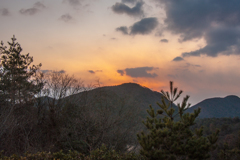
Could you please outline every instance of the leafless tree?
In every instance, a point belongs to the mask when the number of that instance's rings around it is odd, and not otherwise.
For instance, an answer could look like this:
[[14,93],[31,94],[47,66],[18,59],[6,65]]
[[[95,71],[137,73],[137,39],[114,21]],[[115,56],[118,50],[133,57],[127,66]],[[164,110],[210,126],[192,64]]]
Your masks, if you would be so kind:
[[[105,143],[108,147],[123,151],[127,149],[127,145],[136,145],[137,141],[134,138],[139,127],[139,111],[133,103],[131,106],[125,104],[129,101],[127,96],[123,98],[118,97],[114,92],[107,90],[103,87],[100,87],[99,82],[95,85],[90,85],[86,88],[82,81],[77,79],[73,76],[69,76],[68,74],[56,71],[52,71],[44,74],[40,72],[39,73],[38,83],[44,83],[44,87],[33,102],[33,103],[26,106],[24,110],[16,109],[9,117],[4,126],[5,131],[2,137],[4,141],[0,145],[0,149],[8,150],[8,154],[15,153],[22,154],[27,151],[33,152],[42,151],[58,151],[61,149],[66,150],[77,150],[81,152],[86,153],[99,147]],[[9,110],[0,113],[9,112]]]

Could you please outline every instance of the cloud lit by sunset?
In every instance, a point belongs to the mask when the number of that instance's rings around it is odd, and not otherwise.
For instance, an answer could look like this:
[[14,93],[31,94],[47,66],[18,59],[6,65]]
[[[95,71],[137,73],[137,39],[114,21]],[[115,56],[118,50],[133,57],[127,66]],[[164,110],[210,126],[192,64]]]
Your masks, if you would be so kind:
[[23,53],[29,53],[34,59],[34,64],[42,63],[42,70],[63,70],[80,78],[86,83],[93,83],[99,79],[103,86],[116,85],[129,82],[137,83],[156,91],[167,88],[170,80],[175,82],[176,86],[184,90],[184,94],[190,94],[190,100],[194,103],[209,97],[224,96],[231,94],[240,95],[240,71],[237,67],[240,67],[240,1],[230,0],[215,0],[207,1],[197,0],[193,1],[185,0],[180,1],[172,0],[54,0],[49,1],[43,0],[27,0],[23,1],[9,0],[0,0],[0,7],[0,39],[6,44],[14,34],[23,49]]

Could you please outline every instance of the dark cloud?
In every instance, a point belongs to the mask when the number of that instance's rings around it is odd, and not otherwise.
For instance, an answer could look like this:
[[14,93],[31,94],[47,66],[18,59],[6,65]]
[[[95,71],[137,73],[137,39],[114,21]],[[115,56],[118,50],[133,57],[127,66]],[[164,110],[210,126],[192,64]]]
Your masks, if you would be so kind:
[[240,29],[238,28],[232,28],[224,27],[222,28],[216,28],[213,30],[208,31],[206,35],[205,34],[205,39],[207,43],[208,44],[204,47],[200,49],[195,51],[182,53],[182,56],[185,57],[194,56],[207,55],[212,57],[216,57],[220,54],[225,55],[236,54],[240,54],[240,46],[239,48],[240,42]]
[[89,73],[94,74],[96,73],[92,70],[88,70]]
[[121,3],[117,2],[116,4],[112,6],[112,10],[116,13],[121,14],[126,14],[130,16],[142,16],[144,14],[143,9],[143,4],[145,3],[141,2],[137,2],[135,6],[131,8],[123,3]]
[[158,25],[158,21],[157,18],[153,17],[149,17],[151,18],[145,18],[141,20],[140,21],[133,24],[134,25],[130,27],[131,32],[130,33],[131,35],[142,34],[142,35],[151,33]]
[[141,34],[143,35],[151,33],[158,25],[158,21],[157,18],[153,17],[149,17],[151,18],[144,18],[141,20],[135,23],[131,26],[129,28],[125,26],[123,26],[116,28],[116,31],[118,31],[125,35],[134,35]]
[[137,1],[135,0],[122,0],[122,3],[128,3],[133,4]]
[[19,12],[24,15],[33,15],[40,11],[42,11],[40,10],[46,8],[46,6],[40,2],[36,2],[33,6],[32,8],[25,9],[21,9]]
[[221,54],[226,55],[236,54],[240,54],[240,36],[239,32],[240,24],[240,1],[234,0],[195,0],[183,0],[179,1],[175,0],[156,0],[163,4],[166,12],[166,17],[165,21],[168,30],[169,30],[174,34],[180,34],[180,42],[203,38],[206,40],[207,44],[206,46],[198,50],[181,54],[183,57],[192,56],[199,56],[204,54],[208,56],[215,57]]
[[128,28],[126,26],[123,26],[116,28],[116,31],[118,31],[125,35],[126,35],[130,34],[128,32]]
[[72,20],[74,18],[69,14],[65,14],[61,16],[60,19],[61,20],[65,22],[68,22]]
[[21,9],[19,12],[24,15],[33,15],[37,13],[38,11],[39,13],[39,9],[35,8],[31,8],[27,9]]
[[170,42],[166,39],[161,39],[160,42],[166,43]]
[[173,61],[181,61],[185,60],[181,57],[177,57],[172,60]]
[[154,78],[158,76],[156,73],[149,73],[147,72],[152,71],[156,68],[150,67],[138,67],[134,68],[127,68],[125,69],[126,75],[130,76],[131,77],[137,78],[139,77]]
[[10,11],[6,8],[2,8],[4,9],[0,9],[0,12],[2,16],[9,16],[10,15]]
[[117,70],[117,71],[122,77],[125,73],[125,71],[123,70]]

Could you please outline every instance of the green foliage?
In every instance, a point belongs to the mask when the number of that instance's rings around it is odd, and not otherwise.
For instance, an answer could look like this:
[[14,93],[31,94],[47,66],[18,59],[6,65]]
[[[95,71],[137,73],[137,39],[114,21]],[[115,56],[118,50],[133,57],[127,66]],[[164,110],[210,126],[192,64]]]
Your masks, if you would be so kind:
[[232,159],[231,158],[232,153],[233,155],[233,151],[229,149],[229,147],[227,143],[224,143],[224,147],[223,148],[220,152],[219,155],[219,159],[224,160]]
[[213,132],[217,128],[221,129],[220,130],[217,143],[218,146],[215,151],[211,152],[211,155],[212,159],[227,159],[229,158],[224,158],[224,154],[226,155],[225,157],[231,156],[229,157],[232,157],[228,159],[235,160],[236,158],[236,160],[240,159],[240,153],[235,151],[240,150],[240,119],[237,117],[232,118],[211,118],[197,119],[195,125],[190,128],[194,130],[203,126],[203,135],[206,136],[210,136],[212,131]]
[[[147,119],[144,123],[148,130],[148,133],[144,133],[138,134],[138,140],[141,146],[140,154],[151,160],[156,160],[154,159],[162,160],[189,159],[208,159],[210,156],[209,152],[217,147],[215,144],[217,142],[219,131],[217,131],[211,135],[207,137],[203,137],[203,128],[196,129],[195,132],[191,131],[190,127],[195,124],[195,120],[200,113],[200,109],[195,110],[193,114],[185,113],[183,112],[191,106],[187,102],[190,96],[186,96],[183,100],[182,103],[177,105],[178,107],[178,112],[176,113],[172,106],[174,101],[176,101],[181,95],[182,91],[177,92],[177,88],[173,88],[173,84],[174,83],[170,82],[170,93],[162,91],[162,103],[156,103],[159,105],[160,109],[155,112],[151,105],[149,110],[147,110],[150,117],[147,117]],[[175,121],[176,116],[180,117],[179,121]],[[167,104],[166,100],[170,101]]]
[[34,96],[37,93],[42,89],[43,85],[42,83],[38,83],[37,72],[41,66],[41,64],[40,64],[36,66],[34,65],[30,66],[33,61],[33,57],[30,57],[28,53],[25,55],[21,54],[22,50],[20,44],[16,42],[16,39],[13,35],[12,42],[8,42],[9,47],[8,49],[6,45],[5,47],[3,42],[1,42],[0,51],[1,56],[0,71],[0,99],[3,101],[0,103],[4,104],[8,103],[12,105],[18,104],[25,103],[31,100]]
[[29,142],[31,138],[30,134],[35,132],[34,126],[36,121],[34,112],[36,108],[32,106],[34,105],[35,96],[42,88],[44,84],[39,81],[40,75],[39,77],[38,71],[42,65],[40,64],[36,66],[31,64],[33,61],[33,57],[29,56],[29,54],[25,55],[21,53],[22,49],[19,43],[16,42],[16,39],[13,35],[12,41],[8,43],[8,47],[1,42],[0,49],[0,108],[0,149],[4,149],[10,151],[12,155],[12,153],[16,153],[24,152],[23,148],[25,149],[29,146]]
[[228,144],[226,143],[224,143],[223,149],[221,149],[218,155],[219,160],[230,160],[228,159],[235,160],[239,160],[240,156],[240,152],[239,148],[236,148],[230,149]]
[[7,156],[3,156],[3,152],[4,151],[0,152],[0,159],[3,160],[49,160],[143,160],[145,159],[141,156],[134,153],[125,153],[123,154],[116,151],[108,148],[104,145],[101,146],[101,147],[95,150],[91,151],[90,155],[85,155],[76,151],[69,151],[66,153],[65,153],[62,151],[57,152],[53,153],[49,152],[40,152],[33,154],[29,153],[25,153],[25,156],[12,155],[8,157]]
[[[97,149],[104,143],[109,148],[113,148],[118,152],[124,152],[128,150],[127,145],[137,147],[136,131],[139,123],[137,116],[139,112],[135,108],[125,105],[125,100],[120,97],[115,93],[101,88],[90,91],[85,90],[84,85],[73,76],[69,76],[65,73],[60,73],[55,71],[44,74],[39,73],[42,77],[35,77],[40,66],[36,66],[30,67],[33,58],[28,55],[21,55],[22,48],[16,41],[14,36],[11,43],[9,41],[10,49],[2,45],[0,54],[6,59],[1,62],[3,67],[1,69],[1,87],[6,89],[0,91],[0,99],[9,104],[0,107],[0,150],[5,150],[4,155],[10,155],[14,154],[23,155],[27,150],[30,153],[35,153],[39,151],[44,151],[57,152],[61,150],[64,154],[70,150],[89,155],[91,151]],[[38,93],[39,98],[35,98],[34,93]],[[17,67],[18,73],[13,69]],[[27,102],[35,102],[33,103],[25,103]],[[44,83],[44,88],[41,87]],[[12,90],[11,85],[14,86]],[[41,89],[41,92],[37,92]],[[18,85],[13,85],[15,83]]]
[[235,142],[235,144],[232,144],[232,142],[228,140],[225,140],[225,144],[224,142],[223,146],[221,146],[221,150],[219,151],[218,156],[219,160],[230,160],[228,159],[235,160],[239,160],[240,158],[240,132],[239,130],[238,137],[239,138],[234,138],[231,140]]
[[136,153],[128,153],[122,154],[118,152],[114,151],[116,150],[109,149],[104,145],[103,144],[100,148],[95,150],[91,152],[90,157],[91,160],[141,160],[141,159],[143,160],[143,157],[140,156],[135,154]]
[[82,160],[88,160],[87,156],[84,155],[78,152],[74,151],[69,151],[68,153],[64,153],[61,151],[58,152],[53,153],[49,152],[38,152],[34,154],[26,152],[24,156],[14,155],[16,154],[14,154],[8,157],[9,156],[3,156],[1,151],[0,156],[1,160]]
[[220,137],[224,137],[230,134],[236,134],[237,136],[239,129],[240,131],[240,119],[237,117],[233,117],[235,118],[211,118],[197,119],[196,121],[196,125],[195,125],[191,128],[194,129],[201,127],[202,125],[204,128],[203,134],[206,135],[210,135],[210,132],[214,131],[217,128],[219,128],[221,131],[219,135]]

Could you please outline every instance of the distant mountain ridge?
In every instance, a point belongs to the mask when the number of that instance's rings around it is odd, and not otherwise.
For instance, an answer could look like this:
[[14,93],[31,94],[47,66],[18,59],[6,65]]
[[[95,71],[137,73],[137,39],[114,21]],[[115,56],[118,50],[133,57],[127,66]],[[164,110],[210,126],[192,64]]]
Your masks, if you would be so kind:
[[[92,90],[79,93],[65,98],[73,98],[78,99],[75,103],[84,104],[82,103],[90,104],[95,107],[94,100],[101,95],[104,99],[104,105],[108,105],[110,104],[118,108],[121,105],[125,105],[127,108],[132,107],[139,111],[139,116],[143,118],[148,116],[146,110],[149,109],[150,104],[156,110],[161,108],[156,104],[157,102],[161,103],[162,94],[158,92],[150,90],[149,88],[140,85],[136,83],[122,83],[124,84],[113,86],[106,86],[97,88]],[[209,98],[204,100],[189,108],[186,112],[192,113],[196,109],[199,107],[201,108],[201,112],[198,118],[212,118],[235,117],[240,117],[240,98],[234,95],[230,95],[223,98]],[[178,111],[176,105],[174,105],[175,111]]]
[[232,95],[230,95],[223,98],[212,98],[206,99],[193,106],[187,110],[187,112],[192,113],[195,109],[200,108],[201,108],[201,112],[198,118],[211,118],[216,117],[214,118],[232,117],[239,117],[240,115],[240,99],[238,96]]
[[[193,111],[199,107],[201,108],[201,112],[198,118],[211,118],[216,117],[214,118],[233,117],[240,117],[240,98],[234,95],[230,95],[223,98],[218,97],[216,98],[209,98],[202,101],[193,106],[186,111],[192,113]],[[148,109],[150,104],[156,109],[160,109],[156,103],[161,102],[161,98],[162,94],[158,92],[150,90],[149,88],[141,86],[141,85],[134,83],[125,83],[120,85],[114,86],[102,87],[104,88],[108,91],[114,92],[115,93],[121,97],[129,97],[129,103],[131,102],[132,103],[137,102],[136,105],[138,105],[140,109],[144,110],[142,112],[146,113],[146,109]],[[174,107],[177,111],[176,105],[175,104]]]
[[[87,100],[88,102],[86,103],[91,103],[91,101],[95,101],[93,97],[96,97],[101,94],[105,94],[105,101],[106,101],[110,104],[117,106],[119,105],[120,106],[119,102],[122,100],[127,107],[133,107],[137,109],[140,113],[140,115],[142,118],[147,116],[148,115],[146,111],[148,108],[149,110],[149,105],[153,105],[151,106],[156,110],[161,108],[157,105],[157,102],[161,103],[161,100],[162,94],[158,92],[150,90],[149,88],[141,86],[141,85],[134,83],[123,83],[123,84],[115,86],[107,86],[101,87],[88,91],[80,93],[73,95],[75,98],[82,99],[82,97],[86,97],[87,94],[88,96]],[[173,105],[174,108],[177,108],[176,105]],[[80,100],[79,103],[81,103]]]

